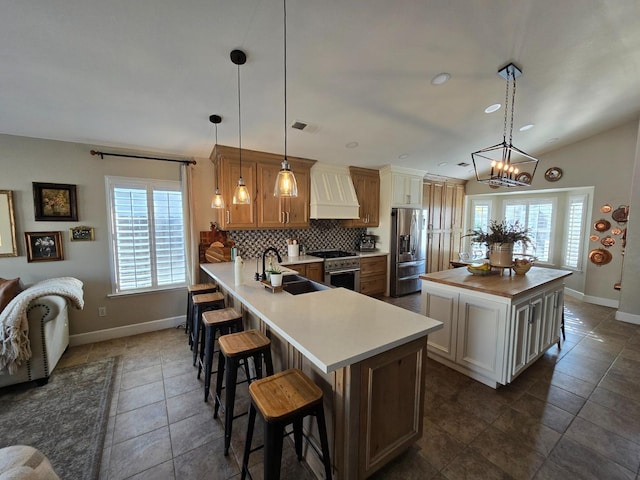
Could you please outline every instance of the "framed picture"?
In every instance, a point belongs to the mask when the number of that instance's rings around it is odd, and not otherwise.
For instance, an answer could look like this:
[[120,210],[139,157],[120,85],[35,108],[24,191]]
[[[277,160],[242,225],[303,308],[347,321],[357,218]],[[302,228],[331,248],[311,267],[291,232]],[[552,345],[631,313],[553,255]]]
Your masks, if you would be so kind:
[[0,190],[0,257],[8,257],[17,256],[17,248],[15,224],[15,219],[13,201],[13,192],[9,190]]
[[95,238],[95,231],[93,227],[85,226],[78,226],[70,229],[70,241],[93,241]]
[[77,208],[76,185],[67,184],[39,183],[33,182],[33,190],[35,217],[35,221],[78,221]]
[[27,262],[50,261],[58,261],[64,259],[63,250],[62,238],[60,230],[55,232],[25,232],[25,236],[27,251]]

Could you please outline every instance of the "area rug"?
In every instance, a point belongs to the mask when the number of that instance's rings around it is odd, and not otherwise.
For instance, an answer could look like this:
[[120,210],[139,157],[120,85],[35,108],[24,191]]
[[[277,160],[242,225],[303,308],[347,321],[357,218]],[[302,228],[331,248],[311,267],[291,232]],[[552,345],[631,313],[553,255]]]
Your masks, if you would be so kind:
[[90,363],[64,368],[55,369],[46,385],[39,387],[33,383],[14,386],[0,389],[0,447],[12,445],[28,445],[37,448],[47,456],[57,474],[63,479],[96,479],[98,475],[110,406],[111,394],[117,357],[113,357]]

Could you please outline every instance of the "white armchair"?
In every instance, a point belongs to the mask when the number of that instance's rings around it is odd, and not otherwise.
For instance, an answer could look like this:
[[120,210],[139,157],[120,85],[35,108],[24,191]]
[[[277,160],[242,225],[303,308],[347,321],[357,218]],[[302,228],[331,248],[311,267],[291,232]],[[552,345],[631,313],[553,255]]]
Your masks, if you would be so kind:
[[67,299],[58,295],[47,295],[36,298],[29,303],[27,310],[27,315],[29,327],[29,341],[32,354],[31,358],[23,363],[14,374],[10,375],[6,373],[0,375],[0,387],[35,380],[41,385],[46,384],[51,373],[57,364],[69,343],[69,324]]

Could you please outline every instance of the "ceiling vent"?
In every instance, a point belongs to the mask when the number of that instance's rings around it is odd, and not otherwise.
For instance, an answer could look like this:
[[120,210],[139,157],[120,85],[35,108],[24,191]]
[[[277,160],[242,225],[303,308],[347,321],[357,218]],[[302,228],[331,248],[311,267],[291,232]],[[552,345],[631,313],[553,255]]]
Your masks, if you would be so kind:
[[458,166],[463,167],[467,167],[471,164],[465,162],[461,162],[457,164]]
[[292,128],[300,130],[304,130],[308,125],[308,124],[303,122],[297,121],[295,121],[291,126]]
[[307,122],[302,121],[298,120],[295,120],[294,122],[290,124],[291,129],[297,129],[295,130],[303,131],[306,133],[316,133],[318,129],[318,127],[310,124]]

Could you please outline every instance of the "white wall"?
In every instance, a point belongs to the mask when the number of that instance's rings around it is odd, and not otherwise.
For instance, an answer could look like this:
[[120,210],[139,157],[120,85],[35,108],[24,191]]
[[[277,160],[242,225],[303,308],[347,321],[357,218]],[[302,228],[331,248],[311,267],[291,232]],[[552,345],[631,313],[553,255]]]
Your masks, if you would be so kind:
[[[559,149],[551,151],[539,156],[540,162],[530,190],[538,190],[554,188],[569,188],[587,186],[594,186],[593,214],[588,220],[587,236],[593,232],[592,225],[600,218],[604,218],[599,209],[604,204],[611,204],[614,208],[620,205],[629,205],[631,196],[632,176],[638,138],[638,118],[620,126]],[[621,294],[612,287],[621,279],[623,257],[619,253],[614,255],[612,262],[603,266],[597,266],[588,261],[585,272],[584,289],[585,300],[612,306],[617,306]],[[468,182],[465,192],[469,195],[493,192],[488,186],[474,182]],[[563,176],[559,181],[549,182],[544,179],[544,172],[551,167],[560,167],[563,171]],[[627,252],[640,247],[640,239],[628,238]],[[528,190],[520,188],[513,191]]]
[[[71,310],[70,330],[72,335],[182,316],[186,309],[186,294],[184,289],[160,293],[142,294],[108,298],[111,288],[108,249],[105,175],[179,179],[179,164],[175,163],[112,157],[101,158],[89,154],[90,149],[114,151],[105,147],[4,135],[0,135],[0,190],[13,190],[14,196],[19,257],[0,258],[0,278],[19,278],[27,285],[43,279],[62,276],[72,276],[84,281],[85,305],[84,311]],[[65,183],[77,185],[79,222],[35,222],[31,182]],[[27,263],[23,232],[61,231],[65,257],[63,261]],[[213,190],[207,191],[212,175],[209,159],[200,159],[194,170],[194,190],[196,222],[198,229],[208,230],[210,197]],[[69,242],[69,228],[81,225],[95,227],[96,240],[92,242]],[[107,307],[107,317],[98,317],[98,306]]]

